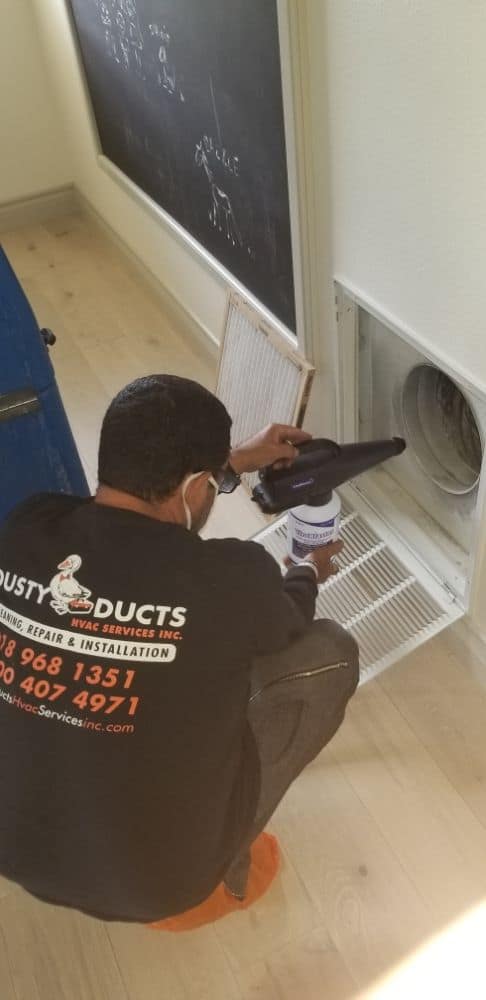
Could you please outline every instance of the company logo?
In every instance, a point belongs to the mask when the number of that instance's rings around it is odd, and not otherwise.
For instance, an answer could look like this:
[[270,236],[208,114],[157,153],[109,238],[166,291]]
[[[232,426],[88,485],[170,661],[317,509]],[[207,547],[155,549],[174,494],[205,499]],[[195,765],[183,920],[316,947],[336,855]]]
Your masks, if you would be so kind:
[[66,557],[57,567],[58,572],[53,576],[47,586],[14,572],[0,568],[0,591],[42,605],[47,599],[51,608],[60,616],[70,614],[80,620],[81,616],[89,616],[89,620],[96,619],[111,619],[124,624],[132,622],[144,627],[148,626],[180,628],[186,624],[187,607],[147,603],[139,604],[132,600],[120,600],[103,597],[92,597],[92,591],[78,580],[77,575],[83,563],[79,555],[73,554]]
[[82,585],[75,579],[74,574],[81,568],[82,560],[79,555],[73,554],[64,559],[57,567],[59,571],[51,580],[49,585],[52,598],[49,605],[60,615],[71,613],[88,614],[93,610],[93,602],[90,601],[91,591]]

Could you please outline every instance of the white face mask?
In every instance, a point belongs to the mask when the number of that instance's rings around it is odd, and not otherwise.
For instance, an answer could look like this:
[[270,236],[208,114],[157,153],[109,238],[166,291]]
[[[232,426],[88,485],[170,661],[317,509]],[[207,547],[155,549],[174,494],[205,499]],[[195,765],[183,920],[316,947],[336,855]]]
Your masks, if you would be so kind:
[[[186,528],[190,531],[192,527],[192,513],[186,499],[186,491],[191,481],[205,473],[201,472],[197,472],[188,475],[184,483],[182,494],[182,503],[183,503],[186,520]],[[216,494],[219,492],[219,487],[213,476],[211,475],[208,480],[215,490]]]

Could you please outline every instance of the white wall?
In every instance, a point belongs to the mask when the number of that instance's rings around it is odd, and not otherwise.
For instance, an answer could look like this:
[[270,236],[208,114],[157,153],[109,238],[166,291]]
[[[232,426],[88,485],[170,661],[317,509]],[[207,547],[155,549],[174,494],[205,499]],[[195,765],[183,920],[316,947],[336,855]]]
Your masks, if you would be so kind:
[[80,73],[64,0],[32,0],[43,45],[48,61],[56,94],[58,110],[68,135],[74,166],[74,182],[81,192],[104,219],[153,274],[184,306],[186,310],[211,337],[219,339],[222,331],[226,304],[226,283],[198,260],[168,228],[145,209],[101,168],[98,162],[85,93]]
[[[415,333],[461,363],[468,372],[486,382],[486,284],[484,270],[486,255],[486,61],[485,56],[486,4],[472,0],[311,0],[315,29],[321,39],[327,70],[330,133],[333,269]],[[315,99],[326,100],[324,91]]]
[[[331,271],[386,314],[486,389],[486,338],[484,328],[486,313],[486,186],[484,172],[486,160],[486,5],[478,0],[328,0],[307,0],[312,119],[320,122],[321,142],[314,145],[314,176],[327,178],[330,212],[320,206],[316,226],[330,231]],[[486,524],[483,520],[473,610],[474,625],[486,636]],[[325,337],[329,352],[337,332],[332,322]],[[332,277],[324,267],[323,287]]]
[[52,92],[29,0],[2,0],[2,24],[0,38],[0,204],[28,197],[70,183],[72,179],[68,149],[57,114],[53,107]]

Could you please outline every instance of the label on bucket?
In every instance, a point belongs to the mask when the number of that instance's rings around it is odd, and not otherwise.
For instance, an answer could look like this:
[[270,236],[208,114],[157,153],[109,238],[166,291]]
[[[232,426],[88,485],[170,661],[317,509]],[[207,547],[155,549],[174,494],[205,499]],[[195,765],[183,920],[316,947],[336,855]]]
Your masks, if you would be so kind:
[[302,559],[317,548],[328,544],[337,539],[339,532],[340,518],[339,514],[328,520],[321,522],[311,523],[303,521],[290,511],[288,515],[289,547],[290,557],[297,561]]

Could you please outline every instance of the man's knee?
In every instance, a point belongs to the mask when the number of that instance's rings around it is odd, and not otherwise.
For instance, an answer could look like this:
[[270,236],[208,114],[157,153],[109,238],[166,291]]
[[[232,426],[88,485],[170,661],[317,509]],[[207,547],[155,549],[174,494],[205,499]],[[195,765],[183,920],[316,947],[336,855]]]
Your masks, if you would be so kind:
[[342,683],[350,698],[359,682],[359,652],[357,644],[349,632],[333,620],[315,620],[307,631],[290,645],[278,653],[257,657],[253,662],[251,685],[251,698],[255,697],[265,689],[279,682],[297,678],[301,674],[307,678],[315,672],[316,676],[322,674],[322,668],[342,661],[346,663],[346,669],[339,672],[342,676]]
[[353,694],[359,682],[359,648],[357,643],[350,632],[333,620],[322,619],[314,621],[311,627],[315,635],[319,637],[319,641],[326,646],[329,651],[332,646],[334,656],[347,663],[347,676],[349,680],[349,697]]

